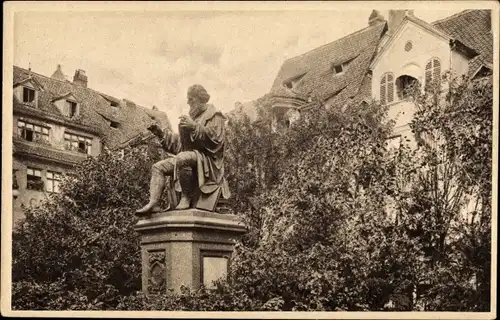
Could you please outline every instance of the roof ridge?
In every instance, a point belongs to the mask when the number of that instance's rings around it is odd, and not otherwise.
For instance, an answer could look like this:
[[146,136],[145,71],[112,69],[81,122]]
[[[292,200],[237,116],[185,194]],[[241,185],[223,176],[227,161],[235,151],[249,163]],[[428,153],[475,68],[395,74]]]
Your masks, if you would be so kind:
[[383,24],[382,23],[383,21],[384,25],[387,21],[385,20],[370,26],[370,25],[362,29],[358,30],[354,32],[332,41],[318,47],[312,49],[299,55],[287,59],[282,63],[284,64],[289,61],[306,55],[316,51],[332,44],[336,42],[357,34],[368,31],[368,29],[378,27]]
[[50,77],[33,71],[28,69],[23,68],[15,65],[12,66],[15,67],[35,75],[43,77],[48,79],[57,81],[59,82],[73,84],[73,83],[67,80],[61,80]]
[[437,20],[430,23],[432,25],[444,22],[448,20],[456,17],[463,14],[477,10],[478,9],[467,9],[460,12],[454,14],[450,16],[440,19]]
[[[12,66],[18,68],[27,72],[31,72],[33,74],[52,80],[73,85],[73,83],[69,81],[65,80],[61,80],[50,77],[21,67],[14,65]],[[120,101],[124,99],[117,98],[111,95],[100,92],[95,89],[88,87],[81,87],[90,90],[99,95],[105,95]],[[136,106],[149,110],[149,108],[142,106],[131,100],[127,99],[128,101],[133,102]]]

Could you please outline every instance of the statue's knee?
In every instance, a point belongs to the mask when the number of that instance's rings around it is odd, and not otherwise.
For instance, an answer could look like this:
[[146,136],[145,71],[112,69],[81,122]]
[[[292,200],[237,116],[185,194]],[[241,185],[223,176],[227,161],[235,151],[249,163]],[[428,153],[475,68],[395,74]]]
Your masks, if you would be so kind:
[[160,162],[157,162],[152,165],[152,170],[155,171],[161,171],[161,167]]
[[196,155],[194,152],[190,151],[186,151],[179,153],[176,157],[176,162],[178,167],[190,167],[196,164]]
[[152,170],[156,172],[159,172],[163,174],[168,174],[170,170],[171,172],[173,169],[173,164],[171,163],[172,162],[167,160],[164,160],[157,162],[152,166]]

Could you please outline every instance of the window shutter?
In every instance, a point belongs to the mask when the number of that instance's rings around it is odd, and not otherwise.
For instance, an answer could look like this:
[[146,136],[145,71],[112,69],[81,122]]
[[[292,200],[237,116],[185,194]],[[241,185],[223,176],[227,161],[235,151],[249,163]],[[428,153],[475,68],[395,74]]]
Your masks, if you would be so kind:
[[430,85],[430,84],[432,80],[432,60],[428,62],[425,69],[425,79],[426,85]]
[[435,83],[439,83],[440,81],[441,72],[441,68],[440,61],[437,59],[433,59],[434,68],[433,69],[433,79]]
[[384,79],[381,84],[380,91],[380,100],[382,104],[385,104],[386,102],[386,91],[385,76]]
[[393,102],[394,100],[394,78],[392,74],[388,74],[387,77],[387,101],[389,102]]

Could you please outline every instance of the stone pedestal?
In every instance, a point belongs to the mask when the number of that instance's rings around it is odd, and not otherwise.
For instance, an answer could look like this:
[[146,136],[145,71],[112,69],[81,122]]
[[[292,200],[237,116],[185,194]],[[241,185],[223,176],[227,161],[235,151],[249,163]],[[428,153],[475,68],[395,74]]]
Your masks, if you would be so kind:
[[169,211],[157,213],[138,221],[135,228],[141,235],[142,271],[142,288],[145,293],[165,293],[169,289],[174,289],[177,293],[182,285],[195,289],[199,288],[202,283],[209,287],[212,281],[224,275],[228,269],[235,242],[246,232],[246,227],[236,215],[222,214],[194,209],[177,211]]

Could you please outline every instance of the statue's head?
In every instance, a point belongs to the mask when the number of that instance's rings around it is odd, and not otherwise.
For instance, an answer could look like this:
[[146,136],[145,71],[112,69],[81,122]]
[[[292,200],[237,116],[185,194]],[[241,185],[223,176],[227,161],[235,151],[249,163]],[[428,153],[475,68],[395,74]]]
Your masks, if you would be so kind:
[[200,104],[205,104],[209,101],[210,97],[210,96],[204,87],[198,84],[197,84],[190,86],[187,93],[187,102],[190,107],[193,107]]

